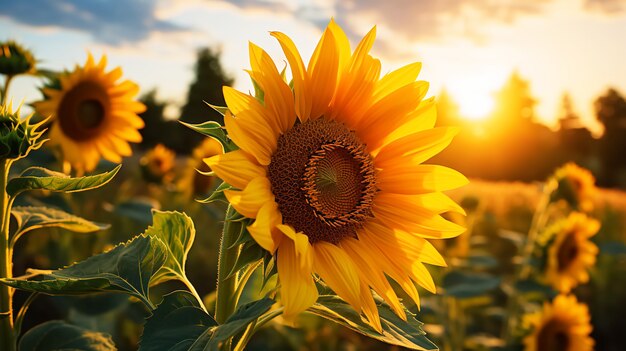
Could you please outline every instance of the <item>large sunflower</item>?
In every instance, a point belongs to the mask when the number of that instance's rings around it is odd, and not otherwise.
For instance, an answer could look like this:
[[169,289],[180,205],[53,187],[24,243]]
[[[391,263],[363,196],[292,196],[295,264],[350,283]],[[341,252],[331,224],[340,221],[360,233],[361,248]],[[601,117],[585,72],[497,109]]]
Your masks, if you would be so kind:
[[467,179],[458,172],[441,166],[420,164],[447,146],[458,130],[451,128],[433,128],[436,119],[434,99],[423,100],[429,84],[415,80],[421,68],[421,63],[410,64],[380,78],[381,62],[368,54],[375,38],[375,27],[367,34],[352,53],[345,33],[331,20],[306,67],[291,39],[282,33],[272,32],[284,51],[292,72],[293,90],[284,80],[266,51],[250,43],[251,78],[263,91],[263,101],[228,87],[223,88],[228,110],[225,116],[225,125],[229,136],[240,149],[207,159],[207,163],[220,178],[238,189],[224,192],[232,206],[244,216],[256,219],[247,229],[260,246],[276,255],[281,297],[286,320],[291,320],[314,303],[318,295],[313,274],[317,276],[359,312],[363,312],[371,325],[381,331],[380,320],[370,288],[386,300],[401,318],[407,317],[387,277],[394,279],[415,302],[420,303],[415,283],[434,293],[436,288],[424,263],[445,266],[443,258],[427,240],[453,237],[464,231],[462,227],[439,216],[446,211],[464,212],[457,204],[441,192],[467,184]]
[[575,296],[558,295],[552,303],[545,303],[542,311],[528,315],[524,317],[524,322],[526,326],[532,328],[532,332],[524,339],[525,351],[593,351],[594,341],[589,335],[592,329],[588,309],[585,304],[578,303]]
[[566,218],[548,228],[545,234],[539,239],[545,242],[549,242],[547,252],[547,261],[545,267],[545,280],[560,292],[568,292],[580,283],[585,283],[590,279],[587,269],[595,264],[598,248],[588,239],[597,233],[601,224],[596,220],[578,212],[573,212]]
[[113,162],[120,163],[122,156],[128,156],[132,153],[129,142],[140,142],[142,138],[138,130],[144,126],[144,121],[136,114],[145,111],[145,105],[133,99],[140,89],[135,83],[127,80],[118,83],[123,71],[118,67],[108,72],[105,71],[107,61],[104,55],[96,65],[93,58],[90,54],[83,68],[77,66],[73,72],[62,74],[59,79],[59,88],[47,87],[43,89],[46,100],[36,103],[37,112],[45,116],[52,116],[53,122],[50,128],[50,143],[60,146],[64,158],[79,172],[93,170],[101,157]]

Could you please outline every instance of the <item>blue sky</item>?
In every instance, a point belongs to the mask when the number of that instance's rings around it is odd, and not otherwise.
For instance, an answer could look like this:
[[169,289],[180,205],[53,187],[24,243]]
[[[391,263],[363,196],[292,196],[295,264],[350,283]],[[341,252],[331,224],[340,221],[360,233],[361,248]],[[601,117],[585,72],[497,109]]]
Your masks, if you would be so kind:
[[[572,96],[577,110],[588,123],[593,120],[592,101],[611,85],[626,94],[626,9],[625,0],[396,0],[297,0],[162,0],[158,1],[136,0],[119,1],[109,0],[33,0],[27,1],[3,0],[0,9],[0,39],[16,39],[33,50],[41,61],[41,66],[53,69],[69,68],[84,61],[88,50],[96,55],[107,54],[111,65],[122,65],[127,77],[138,82],[144,91],[157,87],[160,96],[175,105],[182,105],[191,78],[196,48],[206,45],[221,49],[223,66],[236,80],[235,86],[246,91],[251,86],[243,70],[248,67],[247,46],[250,40],[263,47],[280,63],[284,60],[278,44],[267,33],[276,29],[291,36],[305,57],[309,56],[328,20],[333,17],[341,24],[355,44],[373,25],[377,25],[378,39],[372,52],[383,61],[383,71],[388,71],[413,61],[423,61],[422,78],[431,82],[431,94],[437,94],[444,86],[459,103],[464,114],[477,118],[489,111],[493,91],[497,90],[514,69],[530,81],[532,91],[539,101],[536,114],[549,124],[556,117],[561,96],[567,90]],[[35,79],[18,79],[12,91],[13,99],[29,101],[38,98]]]

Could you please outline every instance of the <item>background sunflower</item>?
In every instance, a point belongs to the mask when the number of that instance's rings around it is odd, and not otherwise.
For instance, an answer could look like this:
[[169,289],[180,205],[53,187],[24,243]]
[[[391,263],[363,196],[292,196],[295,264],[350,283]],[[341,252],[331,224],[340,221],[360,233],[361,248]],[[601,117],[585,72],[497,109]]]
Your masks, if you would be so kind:
[[121,162],[123,156],[130,156],[132,151],[128,142],[138,142],[142,140],[138,130],[144,126],[144,121],[136,114],[145,111],[145,107],[142,103],[132,100],[140,88],[129,80],[118,82],[122,75],[120,66],[106,73],[106,55],[96,64],[90,53],[84,66],[78,66],[71,72],[62,73],[58,78],[58,87],[43,87],[45,100],[35,103],[38,113],[44,116],[51,116],[52,122],[50,129],[50,144],[59,146],[66,161],[79,172],[90,171],[94,169],[101,157],[116,163]]

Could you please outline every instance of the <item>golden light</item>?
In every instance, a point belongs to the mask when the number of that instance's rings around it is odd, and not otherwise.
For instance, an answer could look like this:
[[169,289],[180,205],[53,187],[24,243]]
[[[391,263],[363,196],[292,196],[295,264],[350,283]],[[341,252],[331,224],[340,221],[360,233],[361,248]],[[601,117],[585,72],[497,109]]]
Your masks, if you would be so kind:
[[472,121],[478,121],[486,119],[493,110],[494,104],[493,92],[497,90],[501,84],[501,80],[493,77],[481,77],[477,79],[460,80],[450,83],[450,93],[459,107],[459,112],[461,117]]

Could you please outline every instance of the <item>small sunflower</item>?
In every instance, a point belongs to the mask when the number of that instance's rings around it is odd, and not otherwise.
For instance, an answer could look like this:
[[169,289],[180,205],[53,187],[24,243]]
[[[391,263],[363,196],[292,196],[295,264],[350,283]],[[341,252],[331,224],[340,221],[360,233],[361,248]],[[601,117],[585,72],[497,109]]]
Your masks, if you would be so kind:
[[205,138],[202,143],[195,148],[183,171],[179,185],[180,188],[187,198],[201,197],[207,195],[213,186],[214,178],[215,177],[204,175],[212,170],[209,167],[203,160],[216,155],[223,154],[223,149],[220,143],[214,139],[210,138]]
[[171,150],[161,144],[159,144],[144,154],[140,160],[140,164],[145,178],[149,181],[158,183],[170,181],[174,173],[172,173],[174,166],[176,154]]
[[593,210],[593,198],[595,191],[595,180],[590,171],[570,162],[555,171],[554,178],[557,183],[557,188],[553,194],[553,199],[558,200],[564,200],[576,209],[585,212],[589,212]]
[[545,303],[542,311],[524,316],[524,323],[527,327],[532,328],[532,332],[524,339],[525,351],[593,351],[594,341],[589,335],[592,329],[588,308],[585,304],[578,303],[575,296],[558,295],[552,303]]
[[31,52],[14,41],[10,40],[5,42],[0,42],[0,73],[10,76],[13,76],[21,74],[30,74],[35,72],[35,60]]
[[456,171],[441,166],[421,164],[447,146],[458,130],[453,128],[434,128],[436,108],[433,99],[424,99],[429,83],[416,80],[422,64],[412,63],[380,78],[381,62],[369,55],[375,36],[375,27],[367,34],[352,53],[346,34],[331,20],[306,67],[293,41],[283,33],[272,32],[284,51],[293,77],[293,91],[283,79],[269,55],[255,44],[250,44],[251,79],[262,89],[263,101],[228,87],[223,88],[228,111],[225,115],[225,125],[229,136],[240,149],[206,159],[207,163],[218,176],[238,190],[225,191],[228,200],[239,213],[255,220],[247,229],[259,245],[275,255],[285,320],[289,321],[314,303],[318,295],[314,275],[318,277],[357,311],[362,312],[373,327],[382,331],[379,315],[370,288],[385,299],[402,319],[407,317],[387,278],[393,279],[419,304],[415,282],[433,293],[436,288],[424,263],[445,266],[443,258],[427,239],[453,238],[465,229],[444,219],[441,214],[448,211],[463,212],[462,208],[441,192],[465,185],[468,179]]
[[59,87],[50,86],[43,89],[46,99],[37,103],[35,107],[40,114],[53,117],[50,129],[50,139],[52,144],[60,146],[64,158],[79,172],[94,170],[101,157],[113,162],[120,163],[122,156],[130,156],[132,152],[128,142],[140,142],[142,138],[138,130],[144,126],[144,121],[136,114],[145,111],[145,106],[132,98],[140,91],[136,84],[128,80],[119,82],[123,71],[118,67],[108,72],[105,71],[107,61],[104,55],[96,65],[93,58],[91,54],[82,68],[77,66],[73,72],[62,74],[59,78]]
[[588,217],[582,213],[573,212],[566,218],[549,227],[539,240],[548,246],[545,267],[545,280],[557,290],[565,294],[580,283],[586,283],[589,279],[587,269],[595,264],[598,248],[588,239],[597,233],[601,225],[597,220]]

